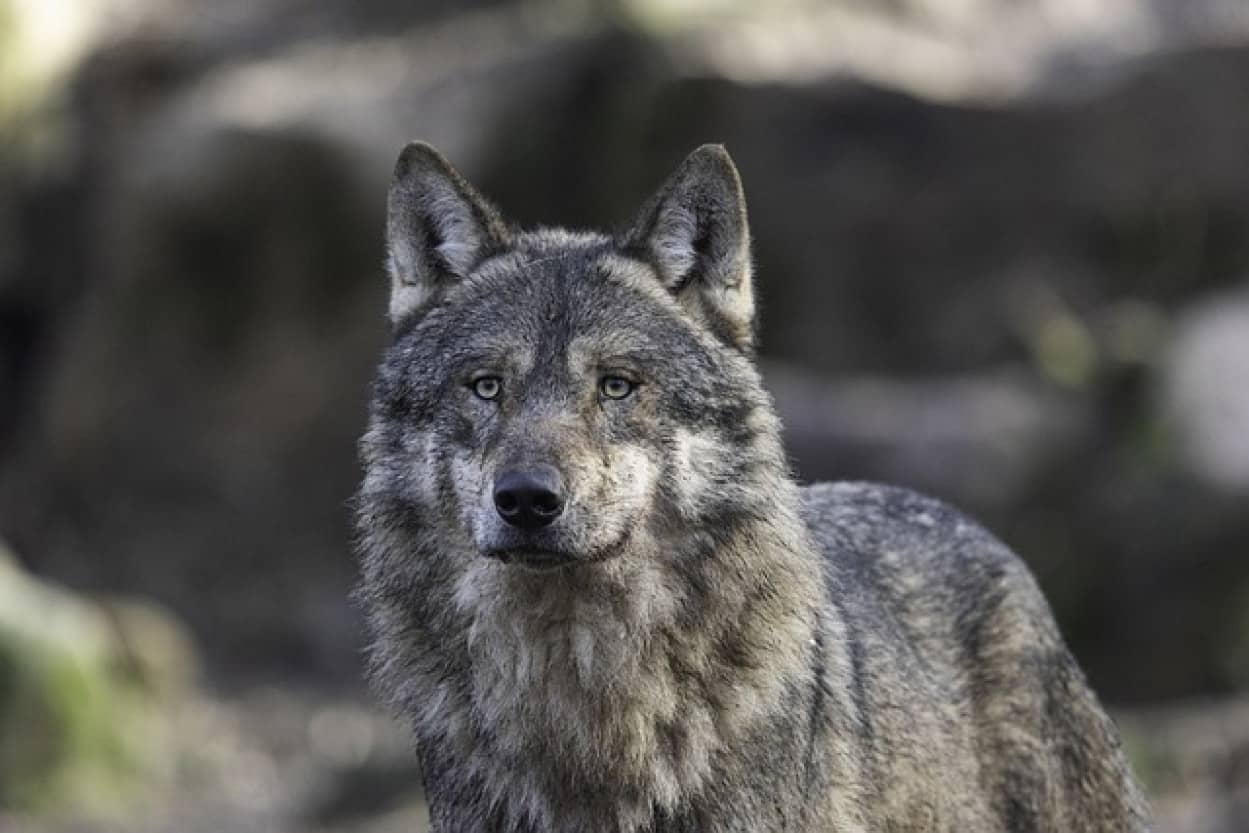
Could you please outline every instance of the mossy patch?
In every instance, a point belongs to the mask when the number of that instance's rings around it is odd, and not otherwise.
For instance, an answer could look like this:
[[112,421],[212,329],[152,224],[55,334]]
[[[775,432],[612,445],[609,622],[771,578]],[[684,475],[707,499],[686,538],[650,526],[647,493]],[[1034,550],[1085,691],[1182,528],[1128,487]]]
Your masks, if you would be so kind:
[[[123,813],[159,782],[171,764],[168,702],[176,685],[160,678],[162,664],[171,676],[182,677],[193,667],[188,643],[172,620],[144,606],[141,614],[117,612],[120,608],[83,599],[30,577],[0,547],[0,806],[31,812],[93,815]],[[148,646],[161,646],[153,659]]]

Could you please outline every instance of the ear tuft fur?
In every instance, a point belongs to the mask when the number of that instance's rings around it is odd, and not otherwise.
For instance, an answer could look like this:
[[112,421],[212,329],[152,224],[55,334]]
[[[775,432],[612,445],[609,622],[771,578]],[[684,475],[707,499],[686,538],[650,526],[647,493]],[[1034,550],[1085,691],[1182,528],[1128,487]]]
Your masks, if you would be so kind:
[[747,215],[741,180],[729,154],[722,145],[707,144],[692,152],[644,207],[624,243],[654,265],[666,286],[698,320],[735,346],[749,351],[753,342],[754,306]]
[[507,245],[510,232],[494,208],[468,184],[437,150],[424,142],[412,142],[405,147],[398,159],[388,197],[387,241],[392,288],[389,315],[396,322],[440,294],[453,283],[466,277],[487,257]]

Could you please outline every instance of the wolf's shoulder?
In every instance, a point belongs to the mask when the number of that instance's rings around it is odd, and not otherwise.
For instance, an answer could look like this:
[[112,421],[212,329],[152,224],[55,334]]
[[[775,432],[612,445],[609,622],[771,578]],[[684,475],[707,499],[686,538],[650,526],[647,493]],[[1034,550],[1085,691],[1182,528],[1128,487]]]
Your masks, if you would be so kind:
[[991,607],[1008,598],[1034,609],[1041,619],[1049,620],[1048,608],[1027,566],[1013,551],[978,522],[943,501],[904,488],[865,482],[818,483],[802,489],[802,515],[823,555],[830,582],[847,594],[867,593],[884,597],[883,601],[924,597],[931,604],[965,610],[967,605]]

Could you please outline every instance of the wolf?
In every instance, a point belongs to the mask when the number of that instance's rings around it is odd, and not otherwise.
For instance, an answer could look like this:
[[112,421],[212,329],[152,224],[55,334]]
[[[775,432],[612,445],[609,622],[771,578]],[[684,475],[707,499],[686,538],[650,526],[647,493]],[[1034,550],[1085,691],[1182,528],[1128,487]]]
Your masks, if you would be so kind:
[[387,199],[391,335],[374,382],[368,427],[360,445],[364,474],[355,502],[361,577],[358,592],[371,635],[370,676],[378,692],[414,730],[433,829],[442,833],[865,833],[869,831],[1142,831],[1150,828],[1147,809],[1112,725],[1066,647],[1033,577],[1010,550],[973,521],[936,501],[898,488],[854,482],[799,487],[787,465],[777,416],[754,363],[755,303],[746,208],[738,172],[722,146],[697,148],[620,234],[514,228],[429,145],[413,142],[400,155]]

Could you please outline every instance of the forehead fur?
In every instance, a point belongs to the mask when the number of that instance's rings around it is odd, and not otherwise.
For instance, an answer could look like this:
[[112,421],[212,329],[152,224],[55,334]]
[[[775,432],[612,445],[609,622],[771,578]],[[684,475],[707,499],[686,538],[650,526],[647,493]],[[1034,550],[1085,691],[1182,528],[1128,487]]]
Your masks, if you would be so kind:
[[444,348],[455,342],[472,340],[476,346],[495,343],[505,349],[517,342],[560,337],[569,342],[585,331],[609,339],[627,330],[640,337],[662,328],[665,338],[672,339],[674,330],[699,343],[706,339],[688,320],[682,308],[658,280],[652,266],[620,251],[612,239],[600,233],[542,229],[517,235],[508,248],[484,261],[468,278],[451,289],[435,310],[423,310],[401,324],[397,335],[416,329],[421,339],[437,335]]
[[737,425],[751,409],[768,404],[751,357],[720,342],[659,280],[652,264],[635,257],[606,235],[547,229],[515,236],[506,249],[486,259],[471,274],[449,288],[435,304],[401,321],[374,390],[378,404],[409,419],[436,420],[455,411],[443,407],[454,387],[464,383],[465,374],[489,365],[525,377],[526,398],[565,394],[582,388],[584,375],[609,364],[634,369],[653,384],[652,391],[663,412],[692,423]]

